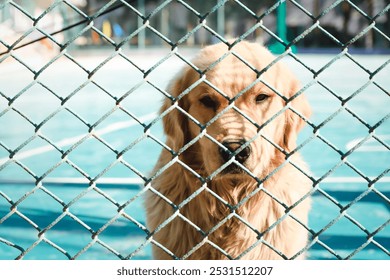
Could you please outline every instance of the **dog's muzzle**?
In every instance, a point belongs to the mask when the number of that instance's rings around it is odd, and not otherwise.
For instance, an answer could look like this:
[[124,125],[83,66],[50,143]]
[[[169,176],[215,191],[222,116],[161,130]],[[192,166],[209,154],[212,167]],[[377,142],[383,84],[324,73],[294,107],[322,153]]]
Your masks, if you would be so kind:
[[[242,139],[239,140],[227,141],[222,142],[222,145],[227,149],[225,149],[221,147],[219,149],[220,156],[223,163],[225,163],[229,161],[232,157],[235,157],[235,160],[241,164],[245,164],[245,163],[250,156],[251,154],[251,150],[250,146],[247,146],[237,153],[235,152],[238,150],[246,143],[246,140]],[[242,170],[239,166],[234,163],[233,163],[228,166],[228,167],[224,169],[224,173],[238,173],[242,171]]]

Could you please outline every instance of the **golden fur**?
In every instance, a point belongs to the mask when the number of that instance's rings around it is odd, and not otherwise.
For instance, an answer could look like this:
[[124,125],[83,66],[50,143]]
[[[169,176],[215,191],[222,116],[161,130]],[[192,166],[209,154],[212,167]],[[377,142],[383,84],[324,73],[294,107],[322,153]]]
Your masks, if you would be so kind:
[[[262,242],[253,247],[258,240],[258,233],[264,233],[261,239],[288,258],[292,258],[306,245],[308,236],[307,230],[293,218],[285,214],[287,209],[278,202],[290,207],[310,191],[311,181],[292,165],[287,163],[270,177],[260,186],[248,172],[261,179],[285,162],[285,155],[261,136],[256,137],[258,130],[253,122],[261,125],[284,108],[287,103],[271,89],[261,82],[257,83],[234,101],[234,106],[251,119],[249,120],[232,108],[227,108],[230,100],[256,80],[257,76],[254,71],[230,52],[221,62],[209,67],[230,50],[225,44],[220,43],[202,49],[199,55],[193,60],[193,64],[201,70],[208,69],[205,74],[212,87],[203,81],[200,74],[188,65],[170,84],[168,91],[172,96],[177,97],[188,88],[192,86],[191,90],[178,101],[177,105],[194,118],[193,121],[176,107],[163,118],[164,130],[167,136],[166,145],[176,152],[203,132],[198,123],[205,124],[223,110],[226,110],[206,128],[207,136],[202,137],[187,148],[171,166],[167,165],[175,156],[164,148],[152,174],[164,167],[166,169],[152,181],[152,186],[157,192],[149,191],[146,200],[148,230],[154,232],[153,238],[157,245],[152,246],[155,259],[173,259],[161,247],[163,246],[178,258],[195,259],[228,259],[227,255],[232,258],[249,259],[282,259],[280,255]],[[297,133],[305,123],[300,117],[288,109],[266,125],[261,131],[262,135],[289,153],[296,147]],[[226,141],[240,139],[253,140],[250,144],[250,157],[241,165],[248,171],[232,172],[219,172],[206,183],[202,182],[194,172],[206,179],[225,162],[221,159],[220,145],[210,140],[210,136],[220,143]],[[299,90],[299,83],[283,64],[278,62],[261,75],[261,79],[278,92],[289,98]],[[231,49],[257,70],[261,70],[272,62],[275,58],[267,49],[255,43],[240,42]],[[307,198],[288,212],[303,224],[307,224],[311,198]],[[310,114],[310,109],[304,96],[300,95],[288,104],[307,118]],[[298,152],[288,159],[293,162],[302,169],[307,170]],[[161,113],[165,112],[174,104],[167,99],[161,109]],[[255,102],[259,93],[268,96],[265,101]],[[196,192],[200,193],[186,203],[182,202]],[[205,96],[212,100],[211,104],[200,101]],[[274,196],[279,202],[268,195],[261,187]],[[275,222],[285,215],[284,219],[275,226]],[[215,88],[219,89],[226,97],[218,93]],[[239,207],[230,209],[239,203]],[[230,214],[230,219],[223,220]],[[251,229],[245,223],[251,224]]]

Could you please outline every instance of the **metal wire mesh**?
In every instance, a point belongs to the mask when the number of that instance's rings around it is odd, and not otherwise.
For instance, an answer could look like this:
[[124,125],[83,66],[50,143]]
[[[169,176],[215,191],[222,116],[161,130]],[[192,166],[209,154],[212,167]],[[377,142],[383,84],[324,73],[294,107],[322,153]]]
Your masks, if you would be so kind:
[[[160,1],[155,9],[146,13],[138,1],[110,0],[90,16],[71,1],[54,1],[38,16],[34,16],[27,8],[15,1],[6,1],[0,3],[0,12],[11,8],[31,21],[31,25],[10,41],[0,37],[0,67],[7,67],[6,59],[13,59],[34,76],[31,82],[15,94],[0,91],[1,108],[0,119],[10,112],[17,114],[35,130],[15,147],[9,147],[4,140],[6,128],[2,128],[0,146],[8,156],[0,162],[0,173],[5,173],[8,166],[15,165],[26,171],[34,182],[34,188],[16,197],[3,191],[0,186],[0,197],[5,201],[8,208],[0,220],[0,226],[16,216],[36,231],[36,240],[27,247],[0,236],[0,243],[18,250],[17,259],[22,259],[43,242],[70,259],[77,259],[97,243],[119,259],[133,259],[146,247],[150,245],[159,247],[175,259],[179,258],[152,237],[175,218],[182,219],[198,230],[203,237],[202,241],[183,256],[184,260],[206,243],[211,245],[229,259],[233,257],[206,238],[233,217],[237,219],[258,235],[259,239],[236,258],[241,258],[258,245],[264,244],[285,259],[289,258],[260,237],[274,228],[288,216],[306,228],[311,237],[310,243],[291,258],[296,258],[314,246],[320,246],[338,259],[350,259],[369,246],[373,245],[390,257],[389,244],[375,237],[390,224],[389,217],[374,230],[369,230],[348,212],[352,206],[372,193],[379,196],[389,208],[390,199],[375,185],[390,172],[390,164],[384,163],[385,170],[375,177],[368,176],[349,160],[350,155],[373,138],[389,152],[390,145],[374,132],[390,119],[390,112],[372,125],[347,105],[369,86],[374,86],[389,97],[389,91],[376,81],[375,77],[390,63],[390,59],[384,60],[380,66],[370,71],[348,51],[358,40],[373,32],[389,43],[390,37],[375,23],[390,10],[389,4],[376,15],[370,15],[352,1],[335,0],[316,16],[297,1],[289,0],[288,4],[300,10],[312,24],[288,43],[264,24],[264,17],[275,12],[287,1],[276,1],[260,13],[251,9],[241,1],[220,0],[207,13],[201,13],[185,1]],[[202,72],[181,51],[182,46],[199,30],[207,31],[217,41],[222,42],[231,48],[258,30],[267,34],[282,46],[282,53],[262,71],[252,69],[260,78],[236,95],[236,100],[261,79],[261,75],[280,60],[288,56],[301,65],[312,76],[312,80],[301,88],[290,100],[276,92],[288,105],[262,125],[257,124],[231,102],[229,106],[204,126],[178,105],[178,101],[185,96],[199,83],[206,83],[224,95],[206,79],[207,72],[222,61],[224,56]],[[221,144],[207,133],[207,128],[226,111],[231,108],[256,126],[259,132],[246,146],[259,137],[263,137],[285,155],[286,161],[264,178],[258,178],[242,165],[236,161],[258,184],[256,189],[236,205],[230,205],[208,187],[208,182],[236,159],[232,158],[205,179],[180,160],[179,156],[201,138],[205,137],[223,148]],[[308,174],[298,165],[294,166],[312,181],[312,190],[290,207],[261,186],[264,182],[286,164],[294,164],[289,158],[315,140],[319,140],[338,154],[337,162],[324,174],[318,177]],[[297,148],[290,152],[284,150],[261,133],[262,129],[286,110],[290,110],[304,120],[314,133],[300,143]],[[199,179],[203,186],[177,206],[152,187],[153,180],[175,163],[180,164]],[[171,57],[177,58],[197,71],[202,78],[176,98],[148,79],[156,69]],[[179,110],[198,126],[203,132],[176,152],[150,131],[172,110]],[[278,202],[285,210],[285,214],[262,233],[237,214],[236,210],[260,190]],[[179,212],[182,208],[203,191],[209,193],[230,209],[230,214],[209,230],[205,232]],[[339,103],[334,113],[320,123],[314,123],[289,106],[290,102],[314,85],[318,85],[337,99]],[[365,84],[345,98],[333,90],[318,77],[342,58],[347,58],[358,68],[364,71],[369,77]],[[142,77],[138,83],[119,97],[93,79],[105,65],[119,57],[137,69]],[[292,50],[294,46],[314,32],[320,32],[338,46],[340,52],[319,70],[312,69]],[[292,209],[306,198],[318,192],[340,212],[319,231],[305,225],[291,213]],[[345,152],[321,134],[322,129],[342,112],[346,112],[361,123],[366,129],[366,135]],[[146,138],[172,153],[172,161],[150,176],[141,172],[123,156]],[[173,206],[174,214],[152,232],[130,213],[135,201],[148,192],[152,192]],[[172,107],[150,120],[144,120],[122,105],[127,98],[139,90],[145,83],[172,101]],[[345,206],[322,188],[321,184],[343,165],[349,166],[368,187]],[[254,24],[233,41],[228,40],[208,24],[207,20],[231,2],[245,10]],[[367,22],[366,26],[347,41],[342,41],[322,26],[322,19],[342,4],[347,4],[360,14]],[[60,59],[67,59],[79,68],[87,77],[75,90],[63,96],[41,81],[41,76]],[[106,174],[119,163],[141,178],[143,187],[132,198],[121,201],[114,198],[99,185]],[[146,31],[152,33],[168,46],[170,51],[150,67],[144,68],[127,56],[121,49],[134,39],[140,39]],[[366,240],[345,257],[341,255],[322,240],[320,236],[341,219],[347,219],[364,233]],[[118,150],[98,132],[100,125],[117,112],[123,113],[137,123],[143,130],[143,134]],[[154,17],[173,3],[179,4],[198,20],[182,38],[174,40],[151,24]],[[72,160],[70,156],[77,148],[91,139],[97,140],[116,158],[94,177]],[[92,69],[84,66],[68,51],[81,36],[85,35],[94,31],[112,51],[102,62]],[[140,23],[137,29],[116,41],[94,25],[97,18],[118,7],[125,9],[137,16]],[[45,134],[42,129],[54,118],[65,111],[82,122],[84,129],[83,136],[69,146],[64,148]],[[111,109],[101,112],[99,119],[90,122],[68,105],[86,87],[91,84],[102,90],[112,104]],[[143,232],[146,237],[130,252],[123,254],[113,246],[105,242],[101,235],[121,219],[128,221]],[[88,186],[68,201],[51,191],[49,175],[63,164],[69,165],[83,177]],[[73,208],[83,203],[83,198],[92,193],[97,193],[107,201],[116,213],[96,229],[74,213]],[[40,121],[33,120],[15,105],[28,94],[29,89],[38,85],[43,88],[59,103]],[[16,51],[32,33],[37,33],[48,39],[58,51],[40,67],[34,69]],[[78,224],[84,232],[88,232],[90,237],[83,248],[74,253],[70,253],[46,234],[69,218]],[[40,173],[36,173],[18,157],[28,145],[39,138],[57,152],[58,159],[55,164]],[[61,209],[60,214],[55,216],[50,223],[43,227],[23,210],[23,202],[38,192],[44,192],[46,199],[54,200]],[[57,33],[49,31],[39,23],[48,15],[60,7],[70,10],[81,20],[76,25],[80,27],[66,38],[56,38]],[[229,52],[249,67],[250,63],[233,51]],[[237,154],[244,149],[245,145],[233,153]],[[65,233],[64,238],[73,238]]]

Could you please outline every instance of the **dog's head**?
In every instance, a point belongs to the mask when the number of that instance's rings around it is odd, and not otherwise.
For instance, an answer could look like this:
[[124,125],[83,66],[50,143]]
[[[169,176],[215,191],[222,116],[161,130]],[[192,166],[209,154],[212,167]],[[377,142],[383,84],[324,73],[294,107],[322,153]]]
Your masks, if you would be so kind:
[[[225,44],[212,45],[203,49],[193,62],[200,71],[187,67],[174,79],[169,87],[169,92],[175,98],[179,97],[176,103],[166,100],[161,111],[165,112],[175,106],[164,118],[164,128],[167,135],[167,143],[173,150],[178,151],[193,139],[202,135],[192,147],[196,147],[197,151],[193,151],[182,160],[191,165],[191,161],[200,161],[206,175],[210,175],[225,164],[225,168],[219,173],[225,175],[242,173],[245,168],[256,176],[260,176],[266,172],[279,153],[276,145],[288,152],[292,151],[296,146],[297,133],[303,126],[305,122],[289,108],[291,107],[305,117],[309,117],[310,111],[306,98],[301,94],[296,97],[292,98],[300,89],[299,83],[283,64],[279,62],[273,64],[275,57],[263,47],[255,43],[241,42],[234,46],[230,52]],[[257,74],[269,66],[271,66],[259,75]]]

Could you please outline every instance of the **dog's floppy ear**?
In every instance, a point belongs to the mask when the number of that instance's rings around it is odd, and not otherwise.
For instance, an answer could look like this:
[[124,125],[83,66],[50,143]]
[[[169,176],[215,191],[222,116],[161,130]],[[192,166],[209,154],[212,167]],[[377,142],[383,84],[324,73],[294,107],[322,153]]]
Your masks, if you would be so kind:
[[[189,136],[187,116],[183,113],[178,110],[179,109],[173,108],[163,119],[163,123],[164,131],[167,137],[166,144],[176,152],[185,145],[188,141]],[[186,69],[181,71],[178,76],[173,79],[170,83],[168,87],[168,92],[172,97],[177,98],[181,93],[187,89],[190,85],[189,77],[190,69]],[[160,110],[160,115],[167,110],[172,106],[174,106],[174,101],[168,98],[166,98]],[[185,96],[178,100],[178,106],[186,111],[186,96]]]
[[[288,152],[290,152],[296,148],[296,144],[298,133],[304,126],[306,122],[290,109],[287,109],[285,114],[286,118],[284,135],[283,144],[283,148]],[[301,94],[291,101],[289,103],[292,108],[306,118],[309,118],[311,114],[311,110],[308,102],[306,98],[303,94]],[[295,78],[291,76],[290,79],[290,84],[287,90],[289,92],[284,96],[290,98],[296,94],[300,89],[300,84]]]

